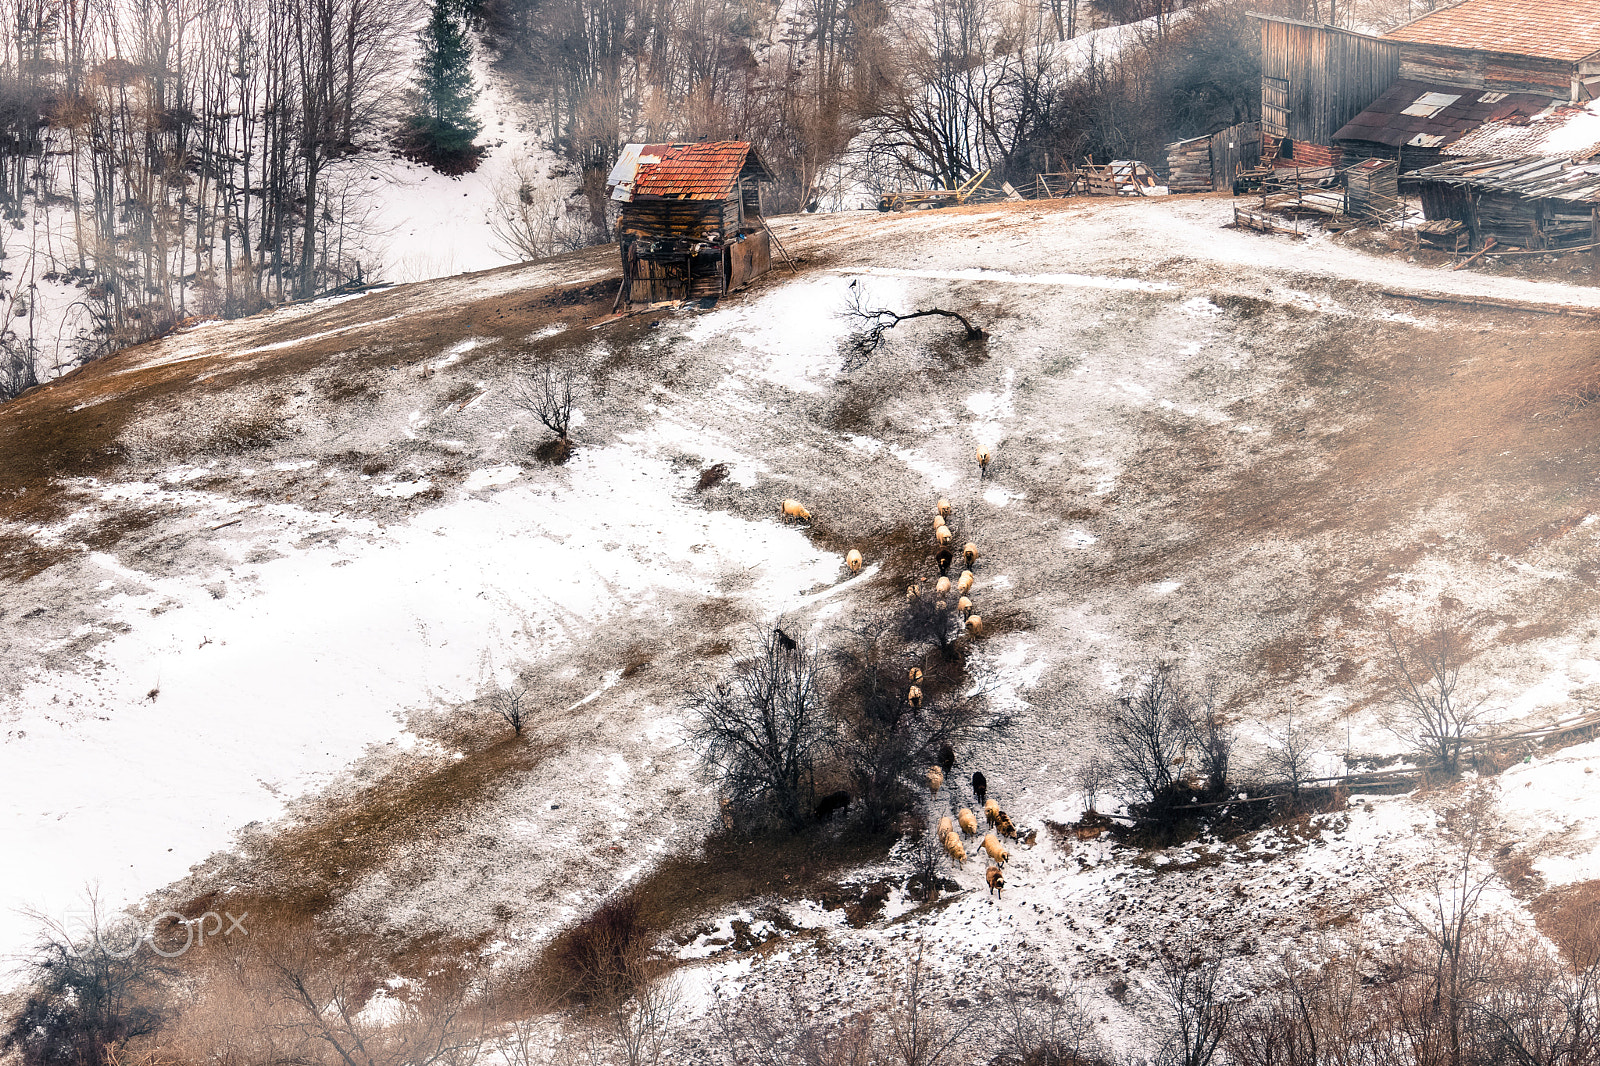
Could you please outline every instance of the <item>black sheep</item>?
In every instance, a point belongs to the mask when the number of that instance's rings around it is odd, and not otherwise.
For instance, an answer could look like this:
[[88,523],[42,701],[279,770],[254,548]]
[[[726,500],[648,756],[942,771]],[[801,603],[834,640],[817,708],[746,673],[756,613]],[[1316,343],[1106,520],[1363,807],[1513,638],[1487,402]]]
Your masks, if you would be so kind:
[[850,802],[849,792],[840,790],[823,797],[817,805],[815,811],[815,819],[819,822],[826,822],[835,814],[842,810],[847,813]]
[[949,773],[955,761],[955,755],[950,744],[946,742],[941,744],[938,754],[938,764],[943,772]]
[[971,781],[972,791],[981,801],[986,796],[987,784],[985,775],[981,771],[973,773]]

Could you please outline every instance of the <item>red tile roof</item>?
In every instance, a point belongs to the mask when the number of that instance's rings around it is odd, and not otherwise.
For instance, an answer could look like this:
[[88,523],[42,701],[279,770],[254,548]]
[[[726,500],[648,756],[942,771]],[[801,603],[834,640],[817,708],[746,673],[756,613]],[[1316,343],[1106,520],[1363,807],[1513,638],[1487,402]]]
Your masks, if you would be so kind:
[[1384,35],[1390,40],[1575,61],[1600,52],[1600,0],[1466,0],[1461,5],[1430,13]]
[[729,197],[752,152],[748,142],[725,141],[703,143],[646,146],[641,154],[633,189],[635,195],[702,200],[720,200]]

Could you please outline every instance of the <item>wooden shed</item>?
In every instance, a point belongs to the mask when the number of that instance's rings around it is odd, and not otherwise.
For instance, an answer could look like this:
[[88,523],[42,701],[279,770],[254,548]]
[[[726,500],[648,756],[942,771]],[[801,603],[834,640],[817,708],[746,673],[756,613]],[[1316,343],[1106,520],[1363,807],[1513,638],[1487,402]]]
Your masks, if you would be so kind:
[[1262,153],[1260,122],[1245,122],[1208,135],[1174,143],[1167,146],[1169,174],[1168,187],[1173,192],[1197,192],[1231,190],[1241,170],[1255,168],[1260,164]]
[[775,180],[748,142],[727,141],[667,144],[628,144],[608,178],[612,199],[620,204],[617,228],[624,280],[617,305],[715,297],[742,287],[771,268],[770,238],[763,219],[763,186]]
[[1585,85],[1600,75],[1600,3],[1595,0],[1467,0],[1457,5],[1428,13],[1384,35],[1400,49],[1400,78],[1494,92],[1537,95],[1548,101],[1580,102],[1593,96],[1593,86]]
[[1587,246],[1600,241],[1600,165],[1576,163],[1567,157],[1526,156],[1454,160],[1415,172],[1426,217],[1431,221],[1450,219],[1465,223],[1477,248],[1492,237],[1500,247],[1548,250]]

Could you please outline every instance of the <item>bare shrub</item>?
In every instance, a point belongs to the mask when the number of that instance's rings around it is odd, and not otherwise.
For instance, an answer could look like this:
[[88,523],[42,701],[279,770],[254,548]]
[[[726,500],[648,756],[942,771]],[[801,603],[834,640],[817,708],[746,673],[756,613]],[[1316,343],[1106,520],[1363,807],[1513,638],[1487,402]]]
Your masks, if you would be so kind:
[[729,1066],[791,1066],[867,1066],[877,1049],[870,1019],[860,1016],[838,1020],[810,1008],[799,988],[791,985],[766,998],[747,993],[737,1000],[719,998],[708,1013],[710,1042],[715,1055]]
[[1082,764],[1075,775],[1074,782],[1083,798],[1085,813],[1095,813],[1098,800],[1108,786],[1112,784],[1113,774],[1111,764],[1104,757],[1096,755],[1089,758]]
[[1298,798],[1305,782],[1313,778],[1312,761],[1314,753],[1320,748],[1322,739],[1320,732],[1298,721],[1291,712],[1281,720],[1281,724],[1269,731],[1267,745],[1261,757],[1260,770],[1270,780],[1287,788],[1292,796]]
[[868,618],[835,654],[837,682],[833,702],[839,727],[839,750],[858,797],[863,823],[879,829],[926,791],[923,774],[945,744],[955,748],[980,728],[1002,729],[1006,723],[988,714],[984,689],[960,683],[964,676],[957,665],[946,660],[937,670],[932,665],[920,686],[924,693],[919,706],[913,706],[908,697],[907,663],[918,659],[899,639],[909,631],[914,637],[926,622],[921,601],[907,605],[905,616]]
[[526,722],[527,712],[526,702],[529,693],[526,688],[513,685],[508,687],[499,688],[490,696],[490,705],[496,716],[513,728],[514,735],[520,737]]
[[925,957],[925,945],[919,941],[915,956],[908,961],[891,994],[889,1007],[886,1013],[887,1031],[884,1050],[893,1055],[894,1061],[905,1066],[939,1066],[943,1063],[957,1061],[962,1049],[965,1020],[955,1015],[949,1007],[939,1004],[930,981],[929,965]]
[[1413,631],[1401,627],[1392,616],[1383,618],[1386,678],[1391,689],[1392,703],[1384,725],[1423,756],[1433,758],[1447,775],[1459,773],[1463,746],[1484,729],[1487,716],[1483,699],[1461,692],[1461,673],[1473,650],[1473,635],[1464,623],[1457,606],[1444,602],[1434,609],[1425,628]]
[[635,992],[634,984],[642,974],[640,961],[647,951],[652,933],[644,919],[640,899],[634,893],[623,893],[607,901],[581,922],[559,935],[547,956],[547,982],[551,993],[583,1004],[600,1005],[625,1000]]
[[497,184],[489,214],[490,234],[499,249],[525,260],[535,260],[595,244],[602,236],[590,221],[587,208],[577,209],[561,191],[564,185],[552,179],[541,179],[531,161],[518,157],[513,163],[511,174]]
[[1228,792],[1231,780],[1232,758],[1236,740],[1235,730],[1223,713],[1225,699],[1218,684],[1213,679],[1199,688],[1195,695],[1191,716],[1190,731],[1198,769],[1214,792]]
[[39,940],[23,968],[27,986],[19,1008],[0,1029],[0,1052],[23,1066],[102,1066],[113,1062],[132,1043],[160,1032],[171,1018],[166,983],[172,972],[161,955],[151,950],[144,931],[131,919],[103,914],[96,894],[90,892],[85,930],[71,931],[58,922],[35,915],[40,927]]
[[1024,980],[1022,968],[1012,963],[1000,963],[997,987],[991,988],[996,1000],[985,1016],[989,1048],[998,1053],[997,1062],[1019,1066],[1077,1066],[1101,1058],[1100,1048],[1094,1036],[1094,1020],[1077,989],[1070,989],[1064,994],[1044,985],[1031,986]]
[[825,682],[816,647],[803,638],[790,639],[775,628],[752,641],[730,675],[717,680],[691,696],[694,715],[689,737],[707,769],[719,779],[723,790],[734,804],[759,804],[790,829],[802,827],[808,808],[807,801],[819,759],[833,748],[837,733],[825,707]]
[[514,382],[508,392],[509,400],[514,406],[531,414],[555,436],[563,459],[570,450],[569,434],[578,386],[578,374],[570,368],[555,368],[545,366],[527,376]]
[[1229,1026],[1230,1010],[1218,987],[1221,964],[1214,958],[1195,957],[1184,947],[1161,954],[1156,981],[1165,1009],[1156,1023],[1162,1040],[1156,1062],[1169,1066],[1209,1066]]

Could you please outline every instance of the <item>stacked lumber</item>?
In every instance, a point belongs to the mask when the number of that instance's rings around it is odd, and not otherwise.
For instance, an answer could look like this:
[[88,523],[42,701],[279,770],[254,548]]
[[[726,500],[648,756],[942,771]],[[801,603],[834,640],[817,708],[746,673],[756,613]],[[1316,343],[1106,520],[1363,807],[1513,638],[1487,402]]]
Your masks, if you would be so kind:
[[1203,192],[1212,191],[1211,137],[1204,136],[1168,145],[1167,158],[1169,172],[1168,185],[1173,193]]

